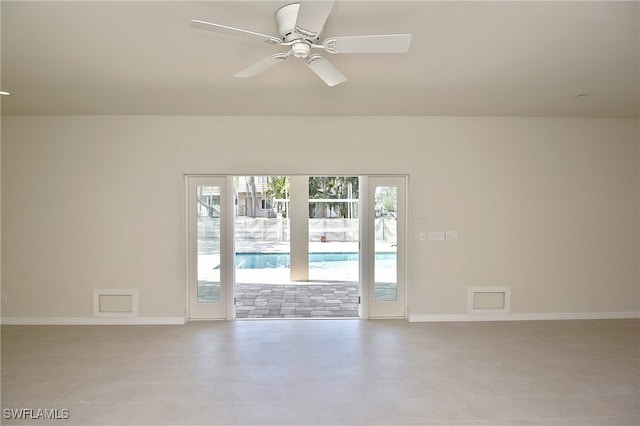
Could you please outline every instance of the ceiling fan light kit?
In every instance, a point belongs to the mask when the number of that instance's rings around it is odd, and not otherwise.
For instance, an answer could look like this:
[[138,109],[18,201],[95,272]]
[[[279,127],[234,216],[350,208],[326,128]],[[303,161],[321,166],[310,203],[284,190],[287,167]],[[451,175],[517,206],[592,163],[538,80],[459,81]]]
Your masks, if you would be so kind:
[[320,44],[320,35],[333,7],[334,1],[304,1],[299,3],[288,4],[278,9],[275,14],[275,18],[280,38],[270,35],[200,20],[192,20],[190,25],[194,28],[209,30],[226,30],[262,38],[266,43],[290,47],[289,51],[274,54],[262,60],[235,74],[235,78],[248,78],[268,69],[292,56],[300,59],[304,59],[307,66],[321,79],[329,86],[334,86],[348,80],[327,58],[317,54],[311,54],[311,49],[316,48],[331,54],[356,53],[407,53],[410,47],[411,39],[411,34],[370,35],[337,37],[326,38],[324,42]]
[[307,43],[300,41],[302,42],[295,43],[292,45],[291,50],[292,55],[297,58],[306,58],[310,55],[311,47]]

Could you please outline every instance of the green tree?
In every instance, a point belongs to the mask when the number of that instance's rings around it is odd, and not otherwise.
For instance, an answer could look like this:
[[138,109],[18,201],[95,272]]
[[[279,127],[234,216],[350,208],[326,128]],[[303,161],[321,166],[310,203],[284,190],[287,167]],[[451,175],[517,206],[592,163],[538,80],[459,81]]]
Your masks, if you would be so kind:
[[376,216],[385,216],[390,214],[395,215],[397,208],[397,187],[377,187],[374,197]]
[[267,195],[271,200],[271,205],[276,207],[278,213],[281,213],[286,219],[287,215],[287,210],[285,204],[277,203],[273,200],[280,199],[288,199],[290,190],[290,181],[289,177],[285,176],[273,176],[268,179],[268,184]]
[[[359,194],[359,181],[358,177],[339,176],[313,176],[309,178],[309,197],[312,199],[322,199],[326,200],[339,199],[358,198]],[[325,217],[328,206],[339,217],[345,217],[348,211],[348,203],[344,202],[333,203],[323,202],[319,202],[310,204],[310,217]]]

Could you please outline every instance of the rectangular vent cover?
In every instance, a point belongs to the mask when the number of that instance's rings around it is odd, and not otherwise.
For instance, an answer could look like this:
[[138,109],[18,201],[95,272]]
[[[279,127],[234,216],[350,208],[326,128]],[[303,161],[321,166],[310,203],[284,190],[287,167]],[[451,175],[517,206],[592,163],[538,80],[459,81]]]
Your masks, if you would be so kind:
[[468,314],[474,314],[503,313],[510,313],[510,287],[469,287],[468,302]]
[[96,289],[94,293],[93,305],[94,317],[137,317],[137,290],[105,289]]

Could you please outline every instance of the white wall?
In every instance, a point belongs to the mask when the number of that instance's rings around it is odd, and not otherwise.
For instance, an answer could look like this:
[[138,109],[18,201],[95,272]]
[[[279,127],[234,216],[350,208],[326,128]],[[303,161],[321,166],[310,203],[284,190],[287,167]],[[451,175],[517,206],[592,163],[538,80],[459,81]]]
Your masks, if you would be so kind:
[[[468,286],[511,286],[511,311],[516,314],[549,313],[636,312],[640,310],[639,243],[640,152],[637,120],[513,118],[381,117],[120,117],[116,116],[56,117],[2,117],[2,291],[8,294],[2,317],[91,317],[93,288],[123,288],[139,290],[139,316],[156,318],[185,316],[184,174],[408,174],[410,211],[409,268],[412,316],[465,314]],[[458,230],[461,239],[447,242],[418,241],[418,217],[427,217],[429,231]]]

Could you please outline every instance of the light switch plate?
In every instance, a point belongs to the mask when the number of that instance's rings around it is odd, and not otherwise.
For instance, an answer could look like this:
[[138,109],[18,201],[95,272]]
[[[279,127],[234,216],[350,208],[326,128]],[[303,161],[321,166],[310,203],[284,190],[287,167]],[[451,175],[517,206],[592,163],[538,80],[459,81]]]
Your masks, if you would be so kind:
[[456,231],[446,231],[445,236],[446,240],[457,240],[458,238],[458,232]]
[[445,239],[445,232],[429,232],[429,240],[434,241],[444,241]]

